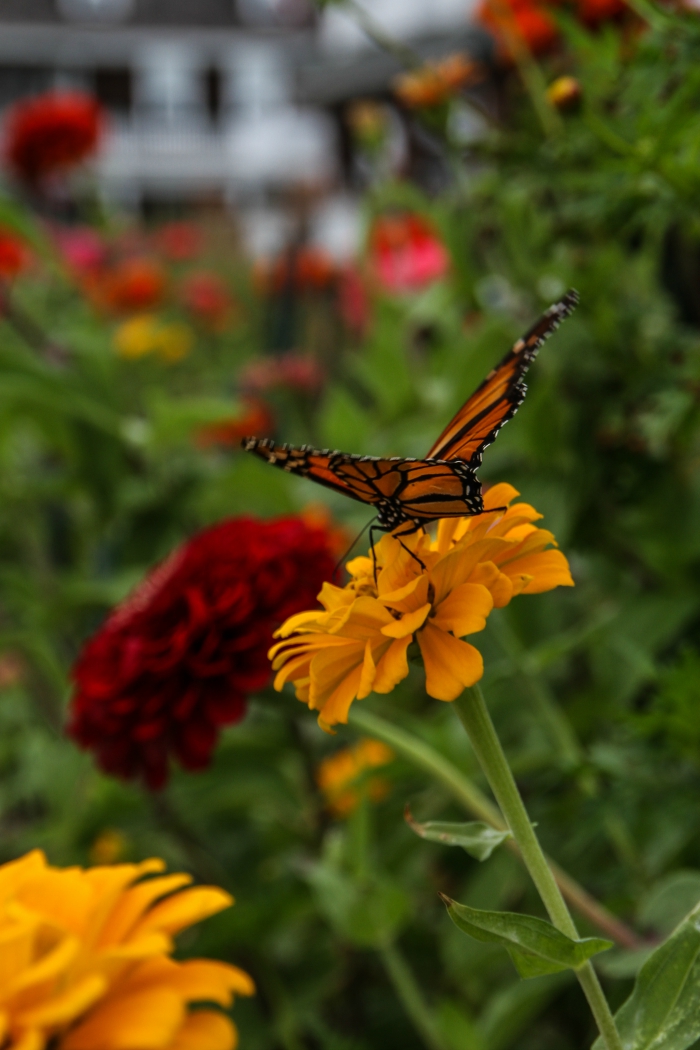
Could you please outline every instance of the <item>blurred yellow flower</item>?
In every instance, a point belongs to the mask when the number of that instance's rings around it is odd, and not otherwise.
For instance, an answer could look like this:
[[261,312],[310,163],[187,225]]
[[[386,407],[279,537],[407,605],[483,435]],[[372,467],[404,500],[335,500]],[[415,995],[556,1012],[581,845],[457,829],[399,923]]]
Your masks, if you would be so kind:
[[363,738],[351,747],[344,748],[325,758],[320,764],[317,771],[317,782],[327,800],[330,809],[338,816],[346,816],[356,808],[363,794],[373,801],[378,801],[385,796],[388,790],[388,783],[381,777],[364,778],[369,769],[386,765],[395,759],[394,752],[382,742],[369,738]]
[[173,934],[231,905],[232,897],[216,887],[183,888],[192,880],[185,874],[151,877],[164,870],[164,862],[155,858],[136,865],[61,869],[50,867],[39,850],[0,867],[0,1030],[4,1050],[41,1050],[49,1044],[55,1050],[233,1050],[237,1042],[236,1029],[224,1014],[212,1009],[190,1010],[190,1004],[206,1002],[229,1006],[234,994],[253,995],[253,981],[244,971],[225,963],[202,959],[179,962],[172,959]]
[[542,516],[528,503],[511,504],[518,493],[510,484],[498,484],[484,495],[485,512],[478,516],[440,520],[435,541],[423,531],[402,538],[414,557],[389,533],[375,545],[376,584],[372,557],[358,557],[346,566],[352,578],[344,588],[326,583],[318,597],[324,609],[292,615],[275,634],[281,639],[270,651],[278,691],[289,681],[294,682],[297,698],[319,713],[319,725],[325,729],[346,721],[351,703],[374,692],[389,693],[408,673],[407,647],[416,640],[425,666],[427,694],[449,702],[483,676],[483,660],[478,650],[461,638],[482,630],[493,607],[505,606],[518,593],[539,593],[561,585],[574,586],[566,558],[557,548],[552,533],[532,524]]
[[90,859],[93,864],[106,865],[115,863],[124,858],[127,851],[128,842],[126,836],[117,828],[105,828],[96,837],[90,848]]
[[169,363],[177,362],[186,356],[191,350],[194,340],[194,333],[189,326],[181,322],[164,323],[156,314],[139,314],[122,323],[115,331],[113,341],[116,352],[121,356],[128,359],[136,359],[152,353],[158,354]]

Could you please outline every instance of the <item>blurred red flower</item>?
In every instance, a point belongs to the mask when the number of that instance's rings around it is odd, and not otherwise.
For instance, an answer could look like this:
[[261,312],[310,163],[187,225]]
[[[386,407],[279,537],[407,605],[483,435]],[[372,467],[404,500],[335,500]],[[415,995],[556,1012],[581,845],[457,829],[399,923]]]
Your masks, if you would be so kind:
[[68,732],[82,746],[93,751],[102,770],[127,779],[141,776],[152,790],[167,782],[171,757],[191,771],[207,767],[221,727],[242,720],[248,695],[264,688],[271,676],[267,654],[274,630],[290,615],[315,606],[318,590],[334,573],[334,561],[327,531],[292,516],[266,521],[245,517],[229,519],[194,536],[154,570],[86,645],[73,670],[74,688]]
[[370,265],[380,283],[390,292],[403,292],[417,290],[444,276],[449,268],[449,257],[445,247],[429,223],[420,216],[412,213],[404,213],[393,215],[383,215],[376,219],[370,233]]
[[580,20],[590,27],[594,27],[604,22],[618,18],[629,10],[623,0],[577,0],[577,14]]
[[103,112],[97,100],[86,94],[71,91],[61,92],[56,91],[18,102],[6,114],[4,150],[6,163],[16,176],[29,183],[35,184],[45,177],[71,168],[93,154],[98,147],[104,124]]
[[370,319],[370,303],[368,293],[362,275],[355,265],[346,265],[340,273],[338,284],[338,311],[344,324],[349,331],[360,338],[366,333]]
[[181,221],[168,223],[159,228],[154,235],[155,245],[171,260],[175,262],[186,262],[197,258],[202,252],[204,244],[203,234],[200,228],[192,222]]
[[100,276],[93,289],[95,301],[100,305],[117,313],[126,313],[152,309],[162,301],[166,288],[166,274],[158,262],[148,258],[133,258],[124,260]]
[[90,227],[84,226],[57,230],[54,234],[54,238],[63,260],[70,269],[79,274],[94,271],[100,268],[105,260],[107,249],[105,243],[98,233]]
[[547,10],[545,4],[539,4],[530,0],[482,0],[477,10],[477,19],[494,34],[498,45],[501,59],[509,62],[512,58],[508,39],[513,33],[517,33],[533,54],[537,55],[549,51],[557,41],[559,36],[558,27]]
[[224,281],[217,273],[209,271],[199,271],[188,275],[182,282],[181,293],[183,304],[196,318],[206,326],[216,331],[225,328],[233,310],[233,300]]
[[26,268],[31,260],[31,254],[24,240],[8,227],[0,226],[0,278],[6,280],[13,279]]
[[272,436],[275,426],[275,421],[270,409],[265,402],[255,397],[245,397],[243,401],[244,411],[237,417],[200,427],[195,433],[195,443],[204,449],[214,445],[226,447],[239,447],[242,438],[250,435],[261,436]]
[[259,260],[256,264],[254,272],[254,282],[258,290],[264,294],[279,293],[290,287],[298,292],[311,291],[322,291],[331,286],[337,277],[337,268],[335,262],[323,249],[314,246],[306,245],[271,260]]
[[240,373],[239,382],[241,389],[248,393],[264,393],[274,388],[285,387],[300,393],[311,395],[318,393],[325,382],[325,372],[316,359],[308,355],[302,355],[292,352],[276,357],[267,357],[250,362]]

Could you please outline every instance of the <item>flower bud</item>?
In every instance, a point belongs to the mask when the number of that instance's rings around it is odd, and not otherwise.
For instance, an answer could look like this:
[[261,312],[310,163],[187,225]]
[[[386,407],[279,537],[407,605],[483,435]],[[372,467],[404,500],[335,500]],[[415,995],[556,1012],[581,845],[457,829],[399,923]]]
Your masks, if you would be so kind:
[[582,89],[578,80],[570,76],[563,76],[556,79],[547,89],[546,93],[548,101],[557,109],[562,112],[572,112],[579,108],[582,96]]

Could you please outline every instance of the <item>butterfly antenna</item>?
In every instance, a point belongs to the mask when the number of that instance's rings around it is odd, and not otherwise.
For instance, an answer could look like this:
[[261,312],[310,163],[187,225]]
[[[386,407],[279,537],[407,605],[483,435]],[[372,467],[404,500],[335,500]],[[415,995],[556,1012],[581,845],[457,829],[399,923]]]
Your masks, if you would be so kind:
[[363,535],[376,519],[377,518],[371,518],[363,527],[354,539],[344,554],[337,563],[333,572],[333,576],[335,577],[339,570]]

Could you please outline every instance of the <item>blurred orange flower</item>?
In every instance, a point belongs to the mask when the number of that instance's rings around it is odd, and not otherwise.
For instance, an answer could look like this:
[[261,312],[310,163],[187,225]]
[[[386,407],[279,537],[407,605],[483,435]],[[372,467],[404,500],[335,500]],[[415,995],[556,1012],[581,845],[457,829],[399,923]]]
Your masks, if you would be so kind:
[[195,442],[201,449],[217,445],[224,447],[239,447],[242,438],[248,435],[269,436],[274,433],[275,421],[269,406],[259,398],[245,396],[242,400],[242,412],[239,416],[206,425],[198,428],[195,435]]
[[388,792],[389,786],[386,780],[380,777],[365,777],[368,770],[387,765],[395,759],[394,752],[382,742],[369,738],[363,738],[352,746],[340,750],[322,760],[317,771],[317,782],[327,801],[329,808],[338,816],[344,817],[349,815],[357,806],[364,795],[372,801],[380,801]]
[[160,304],[165,294],[167,279],[164,270],[157,261],[147,258],[133,258],[124,260],[102,276],[100,291],[103,304],[114,312],[125,313],[151,309]]
[[400,75],[394,82],[394,91],[399,100],[409,108],[418,108],[434,106],[444,102],[462,88],[483,80],[485,76],[483,66],[462,53],[456,53],[438,62],[428,63],[419,69]]
[[254,283],[259,292],[266,294],[278,294],[286,289],[292,289],[298,292],[313,291],[321,291],[331,286],[335,280],[337,273],[336,265],[329,255],[322,249],[314,246],[303,246],[271,260],[258,260],[254,269]]

